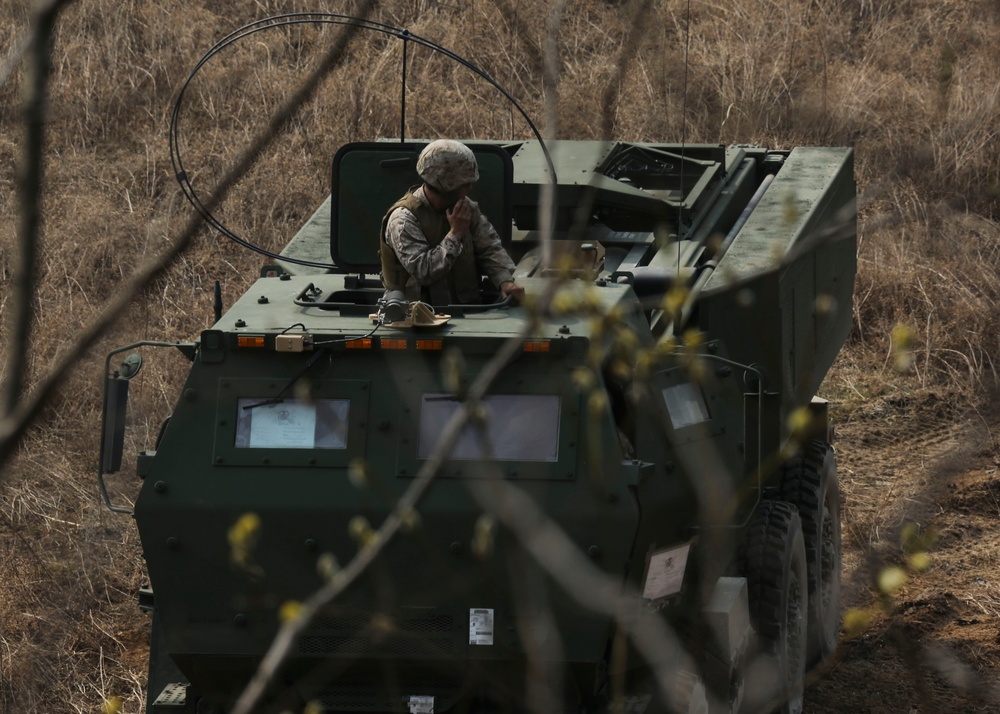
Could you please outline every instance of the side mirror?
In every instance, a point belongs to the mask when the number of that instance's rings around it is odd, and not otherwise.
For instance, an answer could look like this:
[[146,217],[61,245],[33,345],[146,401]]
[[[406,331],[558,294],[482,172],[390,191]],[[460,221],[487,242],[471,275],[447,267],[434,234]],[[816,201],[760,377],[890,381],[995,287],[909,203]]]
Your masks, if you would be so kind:
[[105,383],[104,416],[102,426],[102,454],[101,465],[102,473],[114,473],[120,470],[123,455],[129,380],[141,370],[142,360],[140,353],[131,353],[115,373],[106,376]]

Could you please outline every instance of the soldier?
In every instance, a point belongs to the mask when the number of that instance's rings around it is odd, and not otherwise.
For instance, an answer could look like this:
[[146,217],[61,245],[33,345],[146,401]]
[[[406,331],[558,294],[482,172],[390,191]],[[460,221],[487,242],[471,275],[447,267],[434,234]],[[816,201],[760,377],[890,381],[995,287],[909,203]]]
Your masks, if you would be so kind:
[[504,249],[497,233],[477,204],[466,196],[479,177],[478,166],[473,152],[462,143],[451,140],[436,140],[427,145],[418,156],[417,171],[424,183],[405,195],[391,207],[382,222],[380,245],[383,284],[387,291],[402,290],[409,300],[423,300],[435,305],[480,303],[479,285],[481,273],[487,275],[505,299],[508,295],[518,302],[524,298],[524,289],[513,281],[514,264]]

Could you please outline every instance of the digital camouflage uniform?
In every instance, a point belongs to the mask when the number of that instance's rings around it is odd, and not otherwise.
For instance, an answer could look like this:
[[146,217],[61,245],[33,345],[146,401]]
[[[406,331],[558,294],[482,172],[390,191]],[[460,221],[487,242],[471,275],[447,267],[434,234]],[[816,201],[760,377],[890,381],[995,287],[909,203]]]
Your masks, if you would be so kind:
[[[479,303],[479,277],[485,273],[496,287],[513,279],[514,264],[503,248],[498,234],[473,201],[466,199],[470,215],[468,231],[462,236],[452,234],[447,212],[434,209],[422,186],[411,190],[391,207],[383,219],[380,240],[383,285],[387,292],[402,290],[409,300],[427,300],[435,305]],[[417,159],[417,172],[421,179],[437,193],[455,200],[466,193],[456,194],[462,187],[475,185],[479,178],[478,163],[472,150],[460,142],[440,138],[426,145]]]
[[[469,201],[472,214],[468,234],[462,238],[452,235],[446,214],[434,211],[424,194],[423,187],[419,187],[395,204],[383,221],[383,240],[392,250],[406,276],[386,276],[384,260],[383,278],[386,289],[402,289],[409,300],[425,299],[420,290],[448,278],[453,268],[464,273],[457,281],[454,276],[450,282],[451,303],[479,303],[478,289],[473,296],[467,287],[471,282],[478,283],[479,274],[485,274],[498,289],[502,282],[513,280],[514,263],[504,249],[498,234],[475,202]],[[424,225],[434,228],[434,235],[426,235],[417,213],[422,214]],[[400,204],[409,204],[412,208]]]

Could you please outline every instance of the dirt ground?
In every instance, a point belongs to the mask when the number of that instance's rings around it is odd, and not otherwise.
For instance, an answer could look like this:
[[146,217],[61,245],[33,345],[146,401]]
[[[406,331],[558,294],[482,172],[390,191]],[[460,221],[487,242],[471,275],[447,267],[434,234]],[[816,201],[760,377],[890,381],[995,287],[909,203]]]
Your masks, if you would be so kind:
[[[806,695],[806,713],[861,712],[875,714],[915,714],[1000,711],[1000,563],[996,557],[1000,549],[1000,454],[994,437],[1000,427],[1000,408],[969,414],[961,413],[949,396],[921,390],[908,396],[880,397],[853,412],[852,420],[838,425],[836,441],[843,508],[844,567],[842,605],[848,617],[834,661],[815,674]],[[891,597],[877,587],[878,575],[893,565],[905,569],[907,583]],[[916,570],[908,556],[915,544],[927,546],[927,568]]]

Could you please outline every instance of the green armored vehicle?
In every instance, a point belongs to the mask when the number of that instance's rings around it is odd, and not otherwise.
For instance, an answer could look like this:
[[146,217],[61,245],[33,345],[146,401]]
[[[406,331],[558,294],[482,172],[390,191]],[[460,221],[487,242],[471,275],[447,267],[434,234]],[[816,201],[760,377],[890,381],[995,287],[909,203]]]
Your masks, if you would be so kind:
[[[151,581],[138,598],[152,622],[146,714],[254,712],[680,712],[687,714],[802,712],[804,672],[833,652],[839,629],[840,527],[839,492],[826,404],[814,395],[851,328],[856,241],[854,157],[848,148],[796,148],[581,141],[470,142],[480,177],[470,194],[497,229],[526,297],[513,305],[484,279],[477,299],[458,304],[413,302],[383,288],[379,250],[383,215],[419,179],[415,161],[427,142],[402,140],[344,145],[333,158],[331,195],[247,292],[191,344],[137,343],[107,355],[99,483],[108,506],[134,515]],[[175,407],[156,435],[137,438],[125,411],[144,353],[166,346],[191,361]],[[124,444],[140,444],[133,471],[142,483],[134,508],[114,505],[106,476],[132,471]],[[246,690],[280,631],[283,656]],[[420,38],[373,23],[369,28],[415,42]]]
[[[287,246],[283,257],[334,260],[332,272],[280,261],[184,352],[192,364],[173,414],[135,467],[143,482],[134,510],[152,587],[140,600],[153,615],[147,712],[229,712],[282,624],[278,614],[324,585],[334,562],[348,563],[430,461],[469,384],[512,339],[518,347],[479,400],[477,421],[460,432],[405,528],[350,587],[307,623],[269,687],[259,711],[384,712],[527,711],[533,672],[541,670],[557,711],[800,711],[805,669],[831,652],[837,640],[840,556],[838,489],[825,404],[813,397],[850,329],[855,259],[854,185],[851,150],[552,141],[524,143],[472,143],[482,174],[473,194],[498,228],[528,295],[523,305],[494,304],[487,284],[480,304],[403,308],[390,323],[377,270],[379,225],[385,210],[417,179],[414,166],[422,142],[345,145],[334,158],[332,195]],[[135,360],[109,371],[102,476],[119,468],[127,386]],[[503,509],[508,490],[543,513],[525,530]],[[555,170],[551,242],[537,210]],[[594,609],[592,583],[613,583],[613,612]],[[655,663],[634,633],[660,633]],[[549,555],[535,539],[549,527],[561,533]]]

